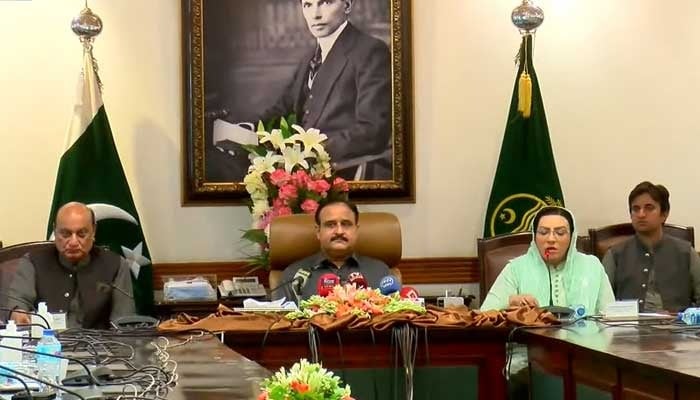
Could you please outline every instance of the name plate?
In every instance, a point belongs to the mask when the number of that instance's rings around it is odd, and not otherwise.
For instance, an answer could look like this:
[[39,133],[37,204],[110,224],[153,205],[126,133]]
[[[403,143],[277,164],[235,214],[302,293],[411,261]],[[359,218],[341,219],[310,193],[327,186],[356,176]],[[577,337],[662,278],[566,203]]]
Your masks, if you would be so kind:
[[604,319],[637,319],[639,316],[638,308],[638,304],[639,304],[637,300],[625,300],[621,301],[616,301],[608,305],[605,310],[604,315]]

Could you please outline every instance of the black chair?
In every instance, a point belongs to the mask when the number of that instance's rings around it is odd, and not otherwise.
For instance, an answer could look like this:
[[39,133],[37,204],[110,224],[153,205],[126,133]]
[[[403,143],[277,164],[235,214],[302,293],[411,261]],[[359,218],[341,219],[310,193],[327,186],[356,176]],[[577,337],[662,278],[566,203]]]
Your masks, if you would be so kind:
[[55,246],[54,241],[39,241],[33,242],[23,243],[2,248],[0,248],[0,307],[4,307],[7,303],[5,294],[9,288],[16,273],[18,262],[22,256],[29,252]]

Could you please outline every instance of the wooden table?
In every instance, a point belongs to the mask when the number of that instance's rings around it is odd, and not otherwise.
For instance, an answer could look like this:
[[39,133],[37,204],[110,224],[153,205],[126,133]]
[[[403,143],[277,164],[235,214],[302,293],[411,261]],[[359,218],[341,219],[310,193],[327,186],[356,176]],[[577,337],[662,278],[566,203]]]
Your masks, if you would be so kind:
[[[414,399],[471,399],[494,400],[506,399],[506,386],[502,371],[505,364],[505,343],[509,330],[485,328],[415,328],[415,345]],[[404,398],[406,376],[401,355],[392,330],[378,332],[367,329],[359,329],[328,333],[319,332],[319,359],[324,366],[336,372],[343,380],[351,385],[354,397],[362,400]],[[309,332],[301,331],[254,332],[230,331],[225,334],[225,343],[237,352],[271,370],[275,370],[282,366],[288,367],[301,358],[310,359]]]
[[667,326],[643,324],[637,325],[612,326],[590,321],[580,321],[574,325],[558,329],[550,328],[519,331],[515,337],[528,345],[528,356],[531,368],[531,387],[532,399],[562,399],[595,400],[612,399],[617,400],[700,399],[700,330],[670,331]]

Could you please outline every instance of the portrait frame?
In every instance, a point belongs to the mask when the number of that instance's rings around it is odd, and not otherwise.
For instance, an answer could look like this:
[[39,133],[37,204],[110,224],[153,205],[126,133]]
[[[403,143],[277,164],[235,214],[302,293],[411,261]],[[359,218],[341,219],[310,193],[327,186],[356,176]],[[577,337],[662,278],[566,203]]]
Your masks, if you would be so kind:
[[[223,0],[213,3],[209,0],[182,0],[182,39],[183,89],[184,95],[182,157],[182,204],[186,206],[209,205],[229,205],[244,204],[249,201],[249,196],[241,179],[229,180],[209,177],[208,165],[213,159],[210,148],[212,120],[227,114],[226,109],[207,107],[210,97],[207,92],[207,69],[217,66],[215,61],[206,62],[213,57],[206,54],[204,34],[207,27],[207,4],[220,4]],[[388,25],[391,72],[391,133],[390,146],[391,160],[390,179],[376,180],[349,180],[351,201],[362,203],[415,203],[415,182],[412,72],[411,0],[362,0],[388,4]]]

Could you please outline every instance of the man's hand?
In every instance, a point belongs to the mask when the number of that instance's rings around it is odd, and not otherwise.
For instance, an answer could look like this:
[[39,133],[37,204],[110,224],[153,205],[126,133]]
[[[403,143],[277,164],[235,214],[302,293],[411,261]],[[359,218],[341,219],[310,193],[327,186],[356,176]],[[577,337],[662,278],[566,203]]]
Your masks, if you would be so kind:
[[[14,311],[10,314],[10,319],[14,320],[16,324],[20,325],[21,324],[31,324],[31,320],[30,315],[29,315],[25,313]],[[19,310],[22,311],[24,310]]]
[[527,294],[521,295],[511,295],[509,298],[509,305],[512,306],[523,307],[521,306],[539,307],[539,304],[537,300],[534,296]]

